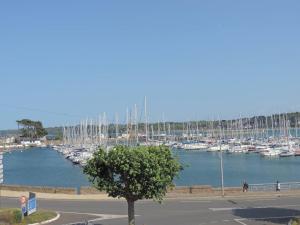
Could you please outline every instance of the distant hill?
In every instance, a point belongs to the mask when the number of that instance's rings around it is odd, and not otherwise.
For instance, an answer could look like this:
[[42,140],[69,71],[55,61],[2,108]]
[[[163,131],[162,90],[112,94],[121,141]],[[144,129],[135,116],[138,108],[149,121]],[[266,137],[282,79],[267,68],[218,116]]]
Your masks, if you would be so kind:
[[[241,120],[244,126],[249,124],[253,125],[255,121],[256,123],[261,124],[268,124],[269,128],[273,122],[279,124],[280,118],[287,120],[290,122],[289,126],[293,128],[294,127],[300,127],[300,112],[290,112],[292,113],[277,114],[262,116],[257,116],[249,118],[245,118],[245,117],[232,120],[222,120],[221,122],[223,127],[226,127],[228,124],[228,122],[238,122]],[[185,129],[186,126],[194,127],[194,129],[197,125],[199,129],[207,129],[212,127],[217,128],[220,122],[217,120],[211,121],[207,121],[201,120],[203,121],[196,121],[174,122],[169,121],[165,123],[168,124],[172,130],[180,130]],[[48,135],[55,136],[61,138],[62,136],[62,127],[50,127],[46,128]],[[18,130],[0,130],[0,136],[10,136],[18,134]],[[163,126],[163,122],[159,123],[155,123],[149,124],[149,127],[152,127],[155,132],[159,129],[162,130]],[[119,124],[119,132],[124,133],[127,129],[125,124]],[[115,125],[110,123],[109,128],[109,133],[115,133]],[[139,130],[142,131],[144,130],[145,124],[140,122],[139,126]]]
[[[48,133],[48,135],[55,136],[59,137],[62,136],[62,127],[52,127],[48,128],[45,128]],[[0,136],[13,136],[18,135],[18,130],[16,129],[14,130],[0,130]]]
[[17,135],[18,131],[19,130],[0,130],[0,136],[8,136]]

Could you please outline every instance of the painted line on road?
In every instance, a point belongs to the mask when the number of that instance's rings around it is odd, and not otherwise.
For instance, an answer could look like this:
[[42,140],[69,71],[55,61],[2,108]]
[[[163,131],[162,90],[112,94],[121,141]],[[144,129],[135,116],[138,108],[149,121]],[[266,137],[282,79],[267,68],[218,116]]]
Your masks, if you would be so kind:
[[[105,216],[101,217],[103,218],[98,218],[90,220],[88,221],[90,222],[94,222],[104,220],[117,219],[121,219],[129,217],[126,215],[127,216],[123,215],[107,215]],[[138,215],[135,216],[138,217]]]
[[58,211],[61,213],[67,214],[82,215],[88,215],[92,216],[101,217],[102,215],[103,214],[90,213],[86,213],[76,212],[62,211]]
[[234,219],[234,221],[238,223],[244,225],[248,225],[245,223],[241,221],[245,219]]
[[105,220],[116,219],[120,219],[127,218],[127,216],[113,216],[112,218],[112,215],[110,216],[107,215],[107,217],[98,218],[86,221],[79,221],[71,223],[65,224],[63,225],[75,225],[82,224],[86,224],[86,222],[95,222]]
[[68,214],[83,215],[87,215],[99,217],[110,216],[128,216],[126,215],[119,215],[109,214],[105,214],[89,213],[75,212],[63,211],[58,211],[61,213]]
[[[98,217],[98,218],[91,220],[90,221],[90,222],[94,222],[100,220],[118,219],[121,218],[127,218],[128,215],[121,215],[105,214],[88,213],[74,212],[70,212],[60,211],[61,214],[68,214],[81,215],[85,215]],[[69,224],[73,224],[75,223],[71,223]],[[140,215],[135,215],[138,216]]]
[[296,207],[300,207],[300,204],[296,204],[294,205],[271,205],[265,206],[249,207],[236,207],[214,208],[210,208],[208,209],[215,212],[216,211],[226,211],[239,210],[256,209],[274,208],[283,208]]
[[229,207],[227,208],[210,208],[208,209],[215,212],[218,211],[229,211],[243,209],[248,209],[246,208],[241,208],[233,207]]

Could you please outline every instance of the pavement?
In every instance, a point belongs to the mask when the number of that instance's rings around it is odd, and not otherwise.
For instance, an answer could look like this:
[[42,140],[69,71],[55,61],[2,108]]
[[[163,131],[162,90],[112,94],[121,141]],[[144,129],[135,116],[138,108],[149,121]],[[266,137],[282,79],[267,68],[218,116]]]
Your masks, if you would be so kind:
[[[136,212],[136,225],[214,225],[218,224],[239,225],[260,225],[287,224],[290,219],[294,217],[300,217],[300,195],[289,196],[284,193],[277,193],[269,196],[255,196],[251,195],[219,197],[200,197],[194,196],[186,197],[168,198],[161,204],[148,200],[138,201],[135,206]],[[76,224],[84,224],[89,220],[89,224],[102,225],[122,225],[127,224],[127,203],[123,200],[111,200],[105,199],[95,199],[91,200],[85,199],[65,199],[61,200],[55,199],[38,199],[38,208],[56,211],[60,213],[61,217],[49,225]],[[10,197],[1,197],[1,207],[19,207],[18,199]]]
[[[80,195],[74,194],[69,194],[47,193],[40,193],[36,192],[37,198],[42,199],[46,199],[69,200],[96,200],[94,201],[101,200],[116,200],[103,193],[95,194],[84,194]],[[232,197],[236,198],[241,197],[241,198],[248,197],[262,197],[285,196],[300,196],[300,190],[294,190],[290,191],[274,192],[267,191],[269,192],[239,192],[225,193],[226,197]],[[221,194],[204,193],[206,192],[196,194],[192,194],[178,193],[171,192],[167,194],[166,198],[170,199],[185,198],[207,198],[211,199],[215,198],[216,199],[222,198]],[[18,198],[21,196],[28,196],[28,192],[13,191],[7,190],[0,190],[0,196]]]
[[[67,194],[47,193],[36,193],[37,198],[42,199],[55,199],[62,200],[60,199],[69,200],[101,200],[105,199],[107,200],[111,200],[111,198],[106,194],[101,194],[103,193],[97,194],[91,194],[81,195]],[[28,192],[4,190],[0,190],[0,196],[10,197],[15,198],[17,198],[21,196],[28,196]]]

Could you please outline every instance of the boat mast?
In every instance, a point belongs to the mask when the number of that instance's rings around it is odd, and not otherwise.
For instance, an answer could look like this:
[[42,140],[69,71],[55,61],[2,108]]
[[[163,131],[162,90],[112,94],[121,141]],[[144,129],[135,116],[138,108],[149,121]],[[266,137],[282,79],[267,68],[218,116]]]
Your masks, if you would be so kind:
[[138,131],[138,118],[137,120],[138,114],[137,110],[137,106],[135,103],[134,108],[134,114],[135,120],[134,118],[135,128],[135,134],[136,140],[136,144],[137,146],[139,142]]
[[295,135],[297,139],[298,137],[298,117],[296,117],[295,122]]
[[222,129],[220,119],[219,122],[219,128],[220,132],[219,139],[220,155],[220,163],[221,177],[221,181],[222,197],[226,196],[225,195],[224,188],[224,177],[223,162],[222,146],[222,136],[221,138]]
[[147,145],[148,142],[148,123],[147,108],[147,99],[145,95],[144,101],[144,105],[145,119],[145,137],[146,135],[145,139]]
[[98,124],[99,122],[98,127],[99,125],[98,132],[99,144],[101,147],[102,143],[102,119],[101,115],[99,115],[99,119]]
[[157,134],[158,142],[160,139],[160,134],[161,136],[160,129],[160,122],[158,119],[157,128]]
[[276,120],[275,115],[272,114],[271,119],[271,125],[273,141],[275,140],[276,128]]
[[116,141],[115,139],[116,145],[118,145],[118,141],[119,131],[119,120],[118,115],[116,112],[115,119],[115,124],[116,132],[115,137]]
[[129,111],[127,107],[126,112],[126,143],[128,147],[129,144]]
[[164,136],[164,142],[168,141],[166,140],[167,136],[166,133],[167,135],[166,128],[166,123],[164,113],[163,114],[163,122]]

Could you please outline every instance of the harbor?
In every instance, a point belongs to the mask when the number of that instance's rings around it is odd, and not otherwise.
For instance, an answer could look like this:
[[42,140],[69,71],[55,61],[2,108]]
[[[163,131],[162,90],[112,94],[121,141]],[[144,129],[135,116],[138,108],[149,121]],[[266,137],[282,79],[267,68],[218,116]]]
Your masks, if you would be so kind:
[[300,156],[300,148],[299,113],[281,114],[276,114],[268,116],[262,116],[248,117],[230,120],[192,121],[178,123],[170,122],[166,122],[163,115],[163,122],[149,122],[145,98],[144,121],[138,121],[137,116],[138,115],[136,104],[133,109],[134,113],[127,111],[125,124],[120,124],[117,115],[115,121],[108,121],[106,113],[102,113],[97,120],[90,119],[82,120],[76,125],[62,127],[63,139],[61,144],[53,146],[53,148],[75,164],[86,165],[88,159],[90,159],[95,151],[100,147],[108,151],[115,146],[120,144],[124,145],[137,146],[143,145],[152,146],[164,145],[174,149],[190,151],[219,152],[229,154],[244,154],[255,153],[260,156],[270,158]]
[[300,176],[297,172],[300,168],[300,146],[299,113],[287,114],[276,114],[268,116],[259,116],[229,120],[191,121],[178,123],[166,121],[163,116],[162,122],[150,122],[147,110],[146,104],[140,120],[136,119],[138,114],[136,104],[133,108],[133,113],[127,109],[126,118],[126,123],[120,123],[117,116],[114,120],[109,121],[106,113],[102,113],[97,119],[88,119],[82,120],[75,124],[61,127],[62,139],[54,143],[46,142],[46,138],[16,142],[21,137],[3,139],[5,143],[2,148],[4,152],[3,162],[4,166],[4,184],[11,185],[46,186],[55,187],[76,187],[90,186],[88,178],[83,172],[83,168],[96,151],[101,148],[108,152],[117,145],[142,146],[168,146],[181,163],[184,169],[174,181],[177,186],[208,185],[215,187],[222,187],[222,173],[223,175],[223,185],[227,187],[239,187],[245,181],[251,184],[272,183],[278,180],[282,182],[300,182]]
[[300,225],[300,109],[298,94],[300,79],[300,48],[299,41],[300,1],[100,1],[20,1],[18,5],[11,1],[5,1],[1,6],[1,67],[0,174],[0,225],[32,225],[37,224],[62,225],[202,225],[225,224],[260,225],[265,224]]
[[[6,152],[3,157],[4,169],[4,184],[17,185],[39,186],[62,187],[71,187],[90,186],[87,177],[83,174],[81,166],[75,165],[69,160],[64,158],[63,155],[52,148],[32,148],[24,150],[18,150],[11,152]],[[264,183],[273,183],[279,180],[282,182],[295,182],[300,180],[300,175],[298,172],[300,169],[300,157],[279,157],[275,158],[263,157],[254,153],[249,154],[223,154],[224,166],[224,184],[228,187],[240,187],[245,179],[249,184]],[[192,150],[189,151],[174,149],[173,152],[185,166],[179,177],[175,179],[176,186],[209,185],[215,187],[220,187],[220,156],[218,152],[211,152]]]
[[[280,114],[230,120],[193,121],[177,123],[171,122],[149,122],[146,103],[145,105],[143,120],[137,121],[137,111],[135,106],[132,114],[127,110],[126,124],[119,123],[117,116],[114,121],[109,121],[107,116],[104,112],[98,119],[85,119],[74,125],[65,126],[61,127],[62,141],[53,143],[45,142],[41,139],[29,142],[12,143],[5,149],[4,160],[4,184],[61,187],[75,187],[90,186],[87,176],[83,172],[83,168],[92,157],[99,147],[108,152],[117,145],[142,146],[168,146],[183,165],[184,169],[175,180],[176,186],[209,185],[220,188],[222,184],[221,177],[223,168],[224,184],[227,188],[240,186],[245,180],[250,184],[272,183],[278,180],[282,182],[296,182],[300,181],[300,176],[297,172],[300,168],[300,135],[298,113],[290,114]],[[31,177],[24,176],[30,171]]]

